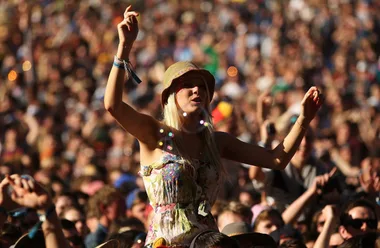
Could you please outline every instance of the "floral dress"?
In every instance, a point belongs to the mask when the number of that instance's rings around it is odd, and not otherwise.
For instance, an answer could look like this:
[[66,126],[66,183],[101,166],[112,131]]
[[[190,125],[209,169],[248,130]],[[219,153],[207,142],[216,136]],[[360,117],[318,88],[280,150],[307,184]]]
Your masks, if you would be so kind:
[[206,230],[218,230],[215,222],[210,212],[212,206],[215,202],[219,187],[218,182],[219,172],[209,163],[198,160],[193,160],[193,165],[188,165],[182,157],[164,151],[163,155],[159,161],[147,166],[141,166],[140,174],[143,178],[146,190],[151,204],[154,210],[154,216],[147,235],[146,242],[146,247],[152,247],[155,242],[163,241],[167,246],[180,247],[187,247],[191,243],[191,239],[200,232]]

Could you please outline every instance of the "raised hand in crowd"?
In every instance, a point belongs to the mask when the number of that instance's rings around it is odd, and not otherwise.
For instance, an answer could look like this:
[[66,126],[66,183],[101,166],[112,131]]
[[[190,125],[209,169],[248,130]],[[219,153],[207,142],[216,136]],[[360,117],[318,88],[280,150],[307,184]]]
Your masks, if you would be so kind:
[[0,184],[0,206],[2,210],[1,220],[3,225],[8,213],[9,213],[16,209],[23,208],[27,208],[34,209],[40,217],[41,225],[45,238],[46,247],[61,248],[69,247],[63,233],[60,221],[56,213],[52,199],[46,190],[40,185],[30,176],[14,174],[10,176],[6,176]]
[[256,109],[257,113],[257,117],[258,123],[260,126],[262,125],[264,121],[268,119],[268,115],[273,101],[273,97],[271,95],[269,90],[265,90],[258,96]]
[[119,23],[117,27],[119,39],[119,45],[118,49],[117,56],[120,59],[128,59],[130,51],[132,48],[132,46],[137,37],[139,30],[137,18],[140,14],[134,11],[131,11],[132,6],[131,5],[126,8],[126,9],[124,13],[124,19]]
[[324,98],[317,87],[313,86],[306,93],[301,103],[301,110],[300,117],[305,119],[306,122],[310,123],[317,113],[324,101]]
[[330,187],[328,184],[331,178],[333,177],[337,170],[338,169],[334,168],[328,173],[315,177],[315,178],[311,186],[299,197],[290,205],[288,206],[282,214],[283,219],[285,223],[291,223],[298,218],[298,217],[302,212],[303,209],[310,203],[313,198],[314,197],[319,195],[319,196],[323,197],[322,195],[326,186]]
[[322,230],[317,239],[314,245],[314,248],[320,248],[329,247],[330,240],[331,236],[334,232],[334,229],[337,223],[338,217],[339,215],[337,210],[335,206],[331,205],[327,205],[323,208],[322,212],[322,216],[323,214],[325,218],[325,222],[323,226]]
[[377,193],[380,192],[380,178],[377,171],[369,170],[365,171],[363,171],[359,176],[359,181],[362,189],[371,196],[377,196]]
[[313,182],[311,186],[308,190],[311,193],[315,195],[316,194],[321,195],[326,187],[332,187],[328,184],[330,180],[333,177],[337,171],[337,169],[335,166],[330,172],[316,177]]

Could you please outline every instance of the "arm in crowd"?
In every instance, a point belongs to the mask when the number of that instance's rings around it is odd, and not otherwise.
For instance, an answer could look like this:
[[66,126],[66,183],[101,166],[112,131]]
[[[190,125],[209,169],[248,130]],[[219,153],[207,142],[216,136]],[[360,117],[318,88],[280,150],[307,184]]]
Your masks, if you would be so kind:
[[310,122],[315,116],[323,101],[317,88],[312,86],[306,93],[301,103],[301,113],[296,122],[289,133],[277,147],[269,151],[259,146],[243,142],[232,136],[226,133],[218,133],[217,141],[221,146],[221,153],[222,157],[231,160],[266,168],[275,169],[284,169],[288,164],[298,148],[305,134]]
[[352,166],[340,156],[337,150],[337,149],[332,148],[331,153],[330,151],[332,161],[335,163],[335,164],[344,175],[348,177],[356,177],[359,175],[360,171],[358,168]]
[[282,217],[286,225],[287,224],[291,223],[295,220],[296,220],[301,213],[305,206],[312,200],[314,196],[322,194],[323,192],[322,188],[329,180],[334,174],[336,171],[335,167],[330,173],[319,176],[318,176],[314,179],[313,183],[310,188],[306,191],[299,197],[288,207],[285,210],[282,214]]
[[[153,117],[140,113],[123,101],[123,85],[125,81],[129,76],[124,69],[117,66],[116,67],[114,62],[107,83],[104,99],[104,106],[126,131],[134,136],[144,144],[148,144],[151,150],[157,147],[157,131],[159,127],[158,122]],[[130,11],[131,6],[128,6],[124,13],[124,19],[118,25],[119,43],[116,55],[117,60],[129,61],[129,55],[138,33],[138,23],[137,19],[138,13],[134,11]]]
[[[53,202],[46,190],[32,179],[27,179],[16,174],[11,176],[7,176],[0,184],[1,193],[0,202],[0,206],[8,212],[21,207],[35,209],[39,215],[45,215],[45,219],[42,223],[42,229],[45,239],[46,247],[59,248],[67,248],[69,245],[66,240],[63,233],[61,224],[56,212]],[[2,214],[0,219],[2,226],[6,219],[6,215]],[[12,187],[11,193],[9,193],[8,187]]]
[[317,239],[314,245],[314,248],[322,248],[329,247],[329,244],[331,236],[334,232],[334,228],[337,220],[337,215],[334,210],[335,210],[333,206],[331,205],[326,205],[322,211],[322,212],[326,217],[325,223],[323,226],[322,230]]
[[28,131],[26,138],[27,143],[32,146],[35,145],[39,134],[39,126],[38,122],[34,116],[27,114],[25,114],[24,117],[24,121],[27,125],[29,130]]

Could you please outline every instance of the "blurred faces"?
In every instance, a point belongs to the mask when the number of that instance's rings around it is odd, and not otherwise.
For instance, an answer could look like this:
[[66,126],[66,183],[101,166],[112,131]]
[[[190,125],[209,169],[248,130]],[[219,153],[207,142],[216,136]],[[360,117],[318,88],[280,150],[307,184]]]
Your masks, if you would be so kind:
[[145,212],[146,208],[146,203],[142,202],[134,205],[131,209],[131,216],[136,218],[143,222],[143,224],[146,220]]
[[121,211],[120,201],[119,199],[115,199],[114,201],[109,204],[106,208],[106,210],[105,214],[108,220],[114,221],[115,220],[119,217],[120,217]]
[[267,219],[261,220],[257,225],[255,232],[266,234],[268,234],[268,235],[272,232],[278,229],[281,225],[280,221],[275,218],[270,217]]
[[85,226],[86,228],[84,216],[76,209],[72,208],[64,213],[63,218],[64,218],[74,223],[76,229],[80,235],[81,236],[83,237],[85,233]]
[[217,223],[218,221],[218,227],[220,231],[227,225],[231,223],[237,222],[241,222],[244,221],[242,217],[242,216],[236,214],[230,211],[226,211],[222,213],[218,216],[218,218]]
[[241,192],[239,195],[239,201],[243,204],[249,207],[252,207],[254,203],[254,202],[251,195],[247,192]]
[[313,139],[311,135],[306,135],[302,140],[299,147],[291,161],[296,167],[304,165],[309,158],[311,154],[312,150],[313,143]]
[[67,196],[59,196],[56,201],[55,206],[56,204],[56,211],[58,216],[62,213],[64,209],[68,207],[73,205],[73,203],[71,199]]
[[62,230],[65,237],[68,241],[71,247],[75,248],[79,248],[83,247],[83,243],[81,238],[78,233],[76,229],[74,228],[67,229],[63,228]]

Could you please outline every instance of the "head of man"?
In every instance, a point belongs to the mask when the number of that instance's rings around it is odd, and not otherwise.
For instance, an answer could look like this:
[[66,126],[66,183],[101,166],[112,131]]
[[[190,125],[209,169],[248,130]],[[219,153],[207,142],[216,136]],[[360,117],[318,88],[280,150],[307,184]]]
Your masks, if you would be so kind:
[[339,232],[344,240],[349,239],[358,235],[361,235],[372,232],[376,232],[377,226],[378,225],[375,206],[369,201],[365,199],[359,199],[347,205],[347,206],[341,216],[341,221],[339,229]]

